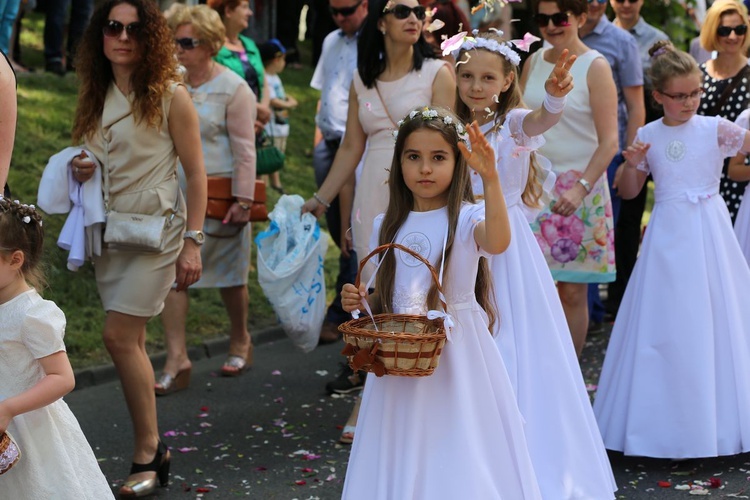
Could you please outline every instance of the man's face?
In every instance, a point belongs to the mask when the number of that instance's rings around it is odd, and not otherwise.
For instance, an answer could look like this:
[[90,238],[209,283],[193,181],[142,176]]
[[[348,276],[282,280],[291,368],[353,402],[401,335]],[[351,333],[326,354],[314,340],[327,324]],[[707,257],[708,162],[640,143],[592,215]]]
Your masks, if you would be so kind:
[[633,24],[638,21],[640,14],[639,14],[644,2],[643,0],[610,0],[610,4],[615,12],[617,18],[622,22],[626,24]]
[[597,25],[601,18],[604,14],[606,10],[607,4],[606,0],[602,4],[597,0],[589,0],[588,7],[588,17],[586,23],[588,25],[593,26]]
[[347,35],[353,35],[359,29],[367,14],[367,0],[329,0],[329,9],[333,19],[337,26]]

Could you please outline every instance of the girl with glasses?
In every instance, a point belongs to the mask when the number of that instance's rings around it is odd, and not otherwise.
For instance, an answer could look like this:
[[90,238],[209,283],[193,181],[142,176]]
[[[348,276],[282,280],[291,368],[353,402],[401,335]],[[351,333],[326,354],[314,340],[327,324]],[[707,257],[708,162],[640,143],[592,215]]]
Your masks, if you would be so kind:
[[[94,260],[98,291],[106,313],[103,338],[119,375],[132,421],[135,441],[130,474],[120,489],[121,499],[147,496],[168,483],[170,456],[166,446],[159,439],[154,391],[154,372],[145,347],[146,321],[161,312],[165,298],[175,281],[178,290],[184,290],[199,279],[201,274],[200,239],[206,207],[206,181],[197,115],[187,90],[176,82],[181,80],[174,55],[174,37],[158,7],[150,0],[108,0],[96,9],[78,50],[76,64],[80,85],[72,135],[76,144],[83,143],[105,169],[104,183],[110,209],[119,212],[160,216],[174,214],[174,218],[164,237],[164,250],[160,252],[121,251],[104,247]],[[72,162],[73,178],[82,183],[102,174],[89,158],[76,157]],[[178,157],[186,176],[187,214],[177,180]]]
[[[700,42],[703,48],[709,52],[716,51],[717,57],[699,66],[703,74],[702,87],[706,94],[706,98],[702,100],[698,113],[707,116],[719,116],[734,122],[743,110],[750,106],[750,69],[748,65],[747,51],[750,46],[750,38],[747,34],[748,22],[748,12],[743,4],[734,0],[718,0],[708,9],[700,35]],[[737,215],[748,182],[732,180],[727,176],[728,160],[726,160],[722,174],[720,192],[726,203],[733,221]]]
[[733,455],[750,451],[750,318],[750,310],[742,299],[750,295],[750,272],[733,231],[728,211],[719,191],[723,158],[750,151],[750,132],[723,118],[696,115],[701,99],[702,74],[692,56],[674,48],[669,41],[659,41],[651,48],[652,64],[650,75],[654,87],[653,98],[664,109],[664,117],[639,129],[635,141],[624,153],[626,159],[618,183],[619,191],[626,200],[638,194],[650,172],[655,182],[654,206],[637,262],[621,303],[602,368],[594,409],[606,448],[628,455],[680,459]]
[[524,66],[521,78],[524,101],[533,109],[541,107],[545,97],[544,83],[564,49],[578,58],[570,70],[576,85],[567,97],[566,109],[558,124],[543,133],[545,142],[538,151],[552,162],[552,170],[558,176],[550,200],[533,223],[532,227],[554,278],[576,351],[579,357],[585,343],[589,319],[587,297],[588,283],[608,282],[614,280],[614,228],[606,170],[618,150],[617,97],[615,85],[609,64],[601,54],[588,48],[579,38],[578,30],[586,21],[588,9],[587,0],[542,0],[536,4],[536,17],[542,36],[552,47],[533,54]]

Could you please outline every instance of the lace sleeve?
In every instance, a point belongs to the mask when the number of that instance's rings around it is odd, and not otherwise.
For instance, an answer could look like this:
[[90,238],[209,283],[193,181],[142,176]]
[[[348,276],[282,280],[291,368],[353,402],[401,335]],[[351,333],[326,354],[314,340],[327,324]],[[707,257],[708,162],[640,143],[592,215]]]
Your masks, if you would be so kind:
[[530,137],[525,134],[523,127],[523,123],[525,119],[531,111],[530,109],[517,108],[508,112],[504,126],[508,128],[508,132],[513,139],[517,146],[523,147],[526,150],[533,151],[538,149],[545,144],[544,136],[540,135]]
[[256,155],[254,125],[256,117],[256,102],[254,94],[246,84],[242,81],[227,103],[226,114],[226,129],[229,137],[230,147],[233,157],[233,179],[232,194],[238,197],[250,199],[254,198],[256,174]]
[[750,109],[746,109],[739,115],[735,121],[735,124],[745,129],[750,129]]
[[745,136],[749,131],[723,118],[718,118],[718,143],[721,154],[725,157],[733,156],[740,152],[744,142]]

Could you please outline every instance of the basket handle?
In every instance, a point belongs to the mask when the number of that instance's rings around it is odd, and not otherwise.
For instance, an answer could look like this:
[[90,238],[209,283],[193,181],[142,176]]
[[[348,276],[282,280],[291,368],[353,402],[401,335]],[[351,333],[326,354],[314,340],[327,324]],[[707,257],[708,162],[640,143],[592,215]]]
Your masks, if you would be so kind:
[[447,305],[443,299],[444,295],[442,287],[437,272],[430,262],[421,255],[405,246],[397,243],[386,243],[376,248],[360,261],[358,271],[355,282],[355,286],[358,290],[361,282],[361,274],[368,261],[374,256],[384,252],[391,248],[400,250],[409,254],[418,260],[426,266],[430,272],[439,292],[440,301],[445,312],[447,312]]

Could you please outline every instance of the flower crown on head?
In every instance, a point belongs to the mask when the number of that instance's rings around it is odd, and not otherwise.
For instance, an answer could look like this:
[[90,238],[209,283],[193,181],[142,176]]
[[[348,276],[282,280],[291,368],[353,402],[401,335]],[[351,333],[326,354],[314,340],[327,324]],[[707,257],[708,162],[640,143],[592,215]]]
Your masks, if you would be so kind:
[[[468,36],[468,32],[463,31],[443,41],[440,47],[444,56],[449,54],[456,60],[461,52],[473,49],[482,49],[494,52],[506,58],[509,62],[515,66],[519,65],[521,60],[519,54],[511,47],[513,46],[528,53],[530,45],[541,39],[529,33],[524,34],[523,39],[511,40],[507,42],[499,42],[496,40],[479,36],[479,31],[475,29],[471,32],[473,36]],[[502,37],[503,31],[494,29],[498,36]]]
[[[407,117],[398,121],[398,129],[393,131],[394,140],[398,137],[398,131],[406,122],[416,119],[420,119],[424,121],[429,121],[437,119],[440,115],[438,111],[428,106],[426,106],[419,110],[416,109],[411,111]],[[442,119],[443,123],[453,127],[457,134],[458,138],[468,146],[469,144],[469,138],[465,128],[460,122],[454,121],[452,117],[446,114]]]

